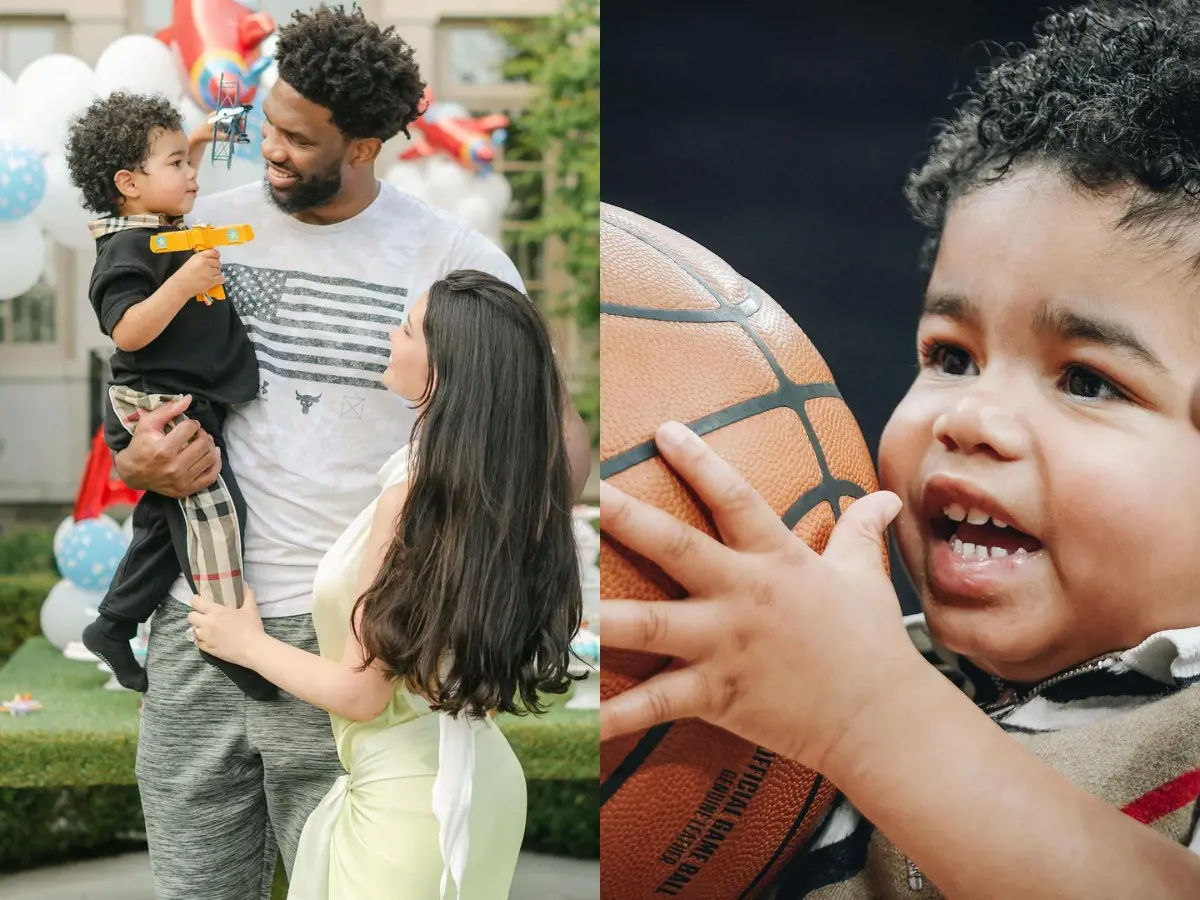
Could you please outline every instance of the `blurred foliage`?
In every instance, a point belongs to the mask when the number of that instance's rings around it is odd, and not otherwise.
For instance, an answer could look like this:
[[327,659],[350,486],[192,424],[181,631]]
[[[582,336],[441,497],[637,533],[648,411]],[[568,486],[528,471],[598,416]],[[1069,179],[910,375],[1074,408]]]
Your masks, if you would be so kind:
[[40,634],[40,611],[46,597],[53,586],[60,580],[57,573],[52,571],[15,575],[0,575],[0,667],[28,640]]
[[[551,311],[573,315],[588,346],[597,347],[599,308],[600,96],[600,8],[598,0],[565,0],[554,18],[496,22],[494,28],[509,42],[512,52],[505,69],[506,77],[527,81],[538,89],[528,109],[514,117],[505,157],[514,160],[547,160],[551,189],[547,192],[541,172],[515,172],[510,175],[515,200],[509,215],[533,222],[522,239],[539,242],[551,236],[560,239],[565,251],[564,267],[571,280],[566,296],[548,298]],[[575,399],[583,416],[595,432],[599,422],[599,376],[592,376]]]
[[54,528],[32,526],[15,528],[0,532],[0,575],[6,575],[56,571],[53,550]]

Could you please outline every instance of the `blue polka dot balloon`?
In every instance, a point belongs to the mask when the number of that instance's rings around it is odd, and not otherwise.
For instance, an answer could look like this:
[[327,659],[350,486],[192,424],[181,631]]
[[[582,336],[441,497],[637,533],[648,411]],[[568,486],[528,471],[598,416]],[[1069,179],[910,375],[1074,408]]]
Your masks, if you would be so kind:
[[126,549],[127,540],[124,534],[107,519],[86,519],[73,524],[63,536],[55,554],[56,563],[62,576],[85,590],[101,591],[108,588]]
[[45,168],[37,152],[24,144],[11,140],[0,139],[0,222],[14,222],[29,216],[37,207],[45,196],[47,183]]

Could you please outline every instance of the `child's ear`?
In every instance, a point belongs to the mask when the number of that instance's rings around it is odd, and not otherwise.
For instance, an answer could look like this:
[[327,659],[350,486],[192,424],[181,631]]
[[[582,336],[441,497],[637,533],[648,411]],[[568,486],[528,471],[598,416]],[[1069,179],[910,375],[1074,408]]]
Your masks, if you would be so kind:
[[114,184],[123,197],[127,199],[136,199],[140,193],[134,181],[134,174],[131,170],[123,169],[117,172],[114,177]]

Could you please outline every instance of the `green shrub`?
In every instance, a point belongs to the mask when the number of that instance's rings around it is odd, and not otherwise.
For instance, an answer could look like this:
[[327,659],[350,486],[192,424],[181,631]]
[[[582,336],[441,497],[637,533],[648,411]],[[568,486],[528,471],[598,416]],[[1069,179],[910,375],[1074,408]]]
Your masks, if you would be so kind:
[[[125,849],[121,834],[142,828],[134,776],[138,722],[138,697],[132,693],[102,691],[106,676],[94,666],[69,661],[41,637],[28,641],[0,671],[0,695],[29,690],[45,709],[24,717],[0,716],[0,847],[0,870]],[[526,832],[527,849],[596,859],[599,851],[598,778],[599,754],[598,716],[595,711],[566,710],[557,705],[543,718],[501,717],[497,720],[522,764],[527,779],[529,803]]]
[[600,854],[599,801],[598,780],[547,780],[527,782],[528,808],[523,850],[586,859],[598,859]]
[[21,527],[0,533],[0,575],[57,572],[53,551],[53,540],[54,530],[46,527]]
[[0,871],[9,871],[63,860],[108,855],[144,848],[145,844],[139,833],[145,828],[137,788],[118,784],[81,787],[40,788],[0,788]]
[[0,575],[0,665],[4,664],[27,640],[40,634],[40,610],[49,591],[60,579],[56,572],[17,575]]

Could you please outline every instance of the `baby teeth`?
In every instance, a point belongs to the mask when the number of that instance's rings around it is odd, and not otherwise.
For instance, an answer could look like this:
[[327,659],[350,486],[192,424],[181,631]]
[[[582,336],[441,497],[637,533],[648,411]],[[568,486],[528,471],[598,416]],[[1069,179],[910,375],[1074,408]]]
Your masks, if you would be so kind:
[[[951,542],[952,553],[967,560],[986,560],[990,558],[1001,558],[1009,555],[1009,551],[1001,547],[989,547],[962,541],[954,537]],[[1015,555],[1022,555],[1027,552],[1023,549],[1019,549]]]
[[955,523],[965,521],[973,525],[980,525],[987,524],[990,520],[996,528],[1008,528],[1008,523],[991,517],[986,513],[977,509],[968,509],[957,503],[952,503],[944,507],[944,514]]

